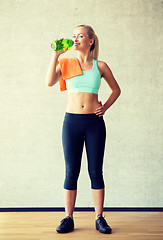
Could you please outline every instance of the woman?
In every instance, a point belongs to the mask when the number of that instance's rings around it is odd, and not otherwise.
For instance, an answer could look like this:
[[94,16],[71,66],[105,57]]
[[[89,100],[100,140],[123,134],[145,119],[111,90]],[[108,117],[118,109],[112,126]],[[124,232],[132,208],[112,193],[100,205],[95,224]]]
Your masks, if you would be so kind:
[[[77,190],[77,180],[79,175],[83,148],[84,143],[85,143],[88,162],[88,169],[91,182],[92,195],[96,214],[95,226],[97,230],[102,233],[111,233],[111,228],[103,217],[103,209],[105,188],[104,183],[102,169],[106,135],[106,131],[103,116],[105,113],[116,100],[120,94],[121,91],[110,69],[106,63],[102,61],[97,61],[94,56],[94,52],[97,50],[98,44],[97,38],[92,28],[87,25],[79,25],[73,31],[74,48],[77,53],[77,59],[82,71],[82,75],[73,77],[66,80],[66,82],[68,93],[68,103],[66,111],[65,118],[63,123],[62,136],[64,155],[65,159],[66,171],[64,186],[64,190],[65,208],[66,216],[56,230],[60,233],[66,233],[72,231],[74,227],[73,213],[75,205]],[[67,48],[63,51],[58,51],[54,52],[52,58],[46,77],[47,86],[52,86],[56,84],[62,76],[62,72],[61,65],[57,63],[59,56],[67,51]],[[104,104],[98,101],[98,92],[101,81],[103,77],[111,89],[112,93]]]

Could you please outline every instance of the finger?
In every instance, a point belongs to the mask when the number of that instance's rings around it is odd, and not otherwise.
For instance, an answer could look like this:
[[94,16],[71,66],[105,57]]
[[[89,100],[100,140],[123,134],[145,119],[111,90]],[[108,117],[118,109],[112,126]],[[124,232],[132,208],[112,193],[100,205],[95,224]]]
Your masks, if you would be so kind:
[[102,112],[96,112],[97,116],[98,115],[102,114]]
[[104,113],[101,112],[97,112],[99,113],[96,113],[96,115],[100,115]]
[[102,112],[102,109],[97,109],[96,112]]
[[96,114],[97,113],[101,112],[101,110],[96,110]]
[[103,108],[101,106],[96,109],[97,110],[101,110]]
[[68,49],[68,48],[67,46],[64,51],[65,53]]

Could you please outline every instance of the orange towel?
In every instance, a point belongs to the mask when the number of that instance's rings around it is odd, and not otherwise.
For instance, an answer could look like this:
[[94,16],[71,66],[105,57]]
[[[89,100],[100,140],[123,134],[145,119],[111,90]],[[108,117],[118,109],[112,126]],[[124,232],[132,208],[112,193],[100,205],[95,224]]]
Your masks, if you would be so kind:
[[66,83],[66,81],[64,80],[77,76],[82,75],[82,72],[80,64],[77,58],[62,58],[57,61],[57,65],[60,64],[62,75],[62,76],[59,81],[60,89],[60,91],[64,91],[67,90]]

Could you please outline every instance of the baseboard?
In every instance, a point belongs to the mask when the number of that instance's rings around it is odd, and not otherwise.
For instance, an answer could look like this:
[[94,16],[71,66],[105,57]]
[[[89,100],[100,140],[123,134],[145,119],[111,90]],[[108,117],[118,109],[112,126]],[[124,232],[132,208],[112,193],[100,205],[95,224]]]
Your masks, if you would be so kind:
[[[24,208],[20,207],[21,208],[16,208],[12,207],[14,208],[0,208],[0,212],[48,212],[52,211],[57,212],[61,212],[65,211],[65,208],[63,207],[28,207]],[[104,212],[110,211],[119,212],[119,211],[126,212],[161,212],[163,211],[163,207],[104,207]],[[94,208],[92,207],[76,207],[74,211],[85,212],[91,211],[90,212],[94,211]]]

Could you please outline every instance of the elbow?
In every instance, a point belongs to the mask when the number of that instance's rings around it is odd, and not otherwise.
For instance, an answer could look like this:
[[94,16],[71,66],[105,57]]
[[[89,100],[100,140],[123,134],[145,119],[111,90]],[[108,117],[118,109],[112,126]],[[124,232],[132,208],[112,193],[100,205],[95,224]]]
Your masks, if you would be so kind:
[[45,81],[46,86],[51,87],[55,84],[54,83],[53,81],[46,78]]
[[51,87],[55,84],[50,83],[47,84],[48,87]]
[[118,93],[119,97],[121,94],[121,90],[122,89],[118,88]]
[[45,85],[49,87],[52,87],[52,83],[47,81],[45,81]]
[[46,86],[51,87],[54,85],[54,80],[52,76],[51,76],[47,73],[45,77],[45,84]]
[[118,98],[121,94],[121,89],[119,87],[114,90],[114,91]]

